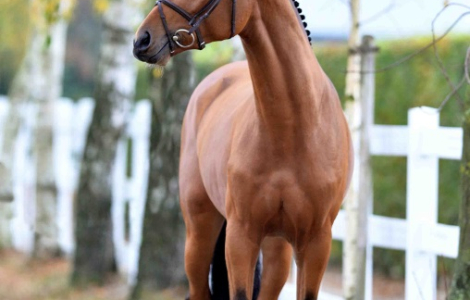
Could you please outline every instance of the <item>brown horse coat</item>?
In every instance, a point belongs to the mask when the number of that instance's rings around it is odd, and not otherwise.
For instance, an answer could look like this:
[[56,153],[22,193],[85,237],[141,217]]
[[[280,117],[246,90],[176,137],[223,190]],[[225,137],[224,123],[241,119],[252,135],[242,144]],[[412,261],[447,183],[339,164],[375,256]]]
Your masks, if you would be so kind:
[[[329,256],[331,240],[331,227],[340,207],[352,174],[352,150],[349,133],[336,91],[322,70],[311,50],[288,0],[238,0],[236,31],[241,37],[247,54],[247,61],[230,64],[212,73],[198,86],[189,103],[183,124],[180,169],[180,199],[187,230],[185,262],[189,281],[191,300],[210,299],[207,277],[214,247],[224,220],[227,221],[226,253],[231,299],[249,299],[252,292],[254,267],[260,248],[263,253],[263,276],[260,300],[275,300],[287,278],[293,248],[298,268],[298,300],[316,299]],[[140,59],[165,64],[169,57],[169,52],[164,45],[166,39],[158,12],[154,8],[137,32],[138,41],[150,35],[148,47],[137,54]],[[230,2],[223,0],[201,28],[208,41],[220,40],[226,37],[230,20]],[[168,9],[164,12],[173,31],[184,26],[182,18]],[[202,0],[187,1],[177,0],[177,4],[194,13],[203,5]]]

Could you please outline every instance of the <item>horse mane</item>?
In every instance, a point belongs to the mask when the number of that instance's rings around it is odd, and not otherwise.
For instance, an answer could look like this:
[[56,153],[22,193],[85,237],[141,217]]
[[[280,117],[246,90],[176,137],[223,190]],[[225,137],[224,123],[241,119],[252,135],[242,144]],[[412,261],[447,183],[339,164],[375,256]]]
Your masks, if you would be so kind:
[[311,44],[312,40],[310,34],[311,34],[309,30],[307,28],[308,25],[306,21],[305,20],[306,18],[304,14],[302,14],[303,10],[300,8],[300,4],[299,2],[295,0],[291,0],[291,5],[292,3],[295,12],[299,21],[302,26],[310,44]]

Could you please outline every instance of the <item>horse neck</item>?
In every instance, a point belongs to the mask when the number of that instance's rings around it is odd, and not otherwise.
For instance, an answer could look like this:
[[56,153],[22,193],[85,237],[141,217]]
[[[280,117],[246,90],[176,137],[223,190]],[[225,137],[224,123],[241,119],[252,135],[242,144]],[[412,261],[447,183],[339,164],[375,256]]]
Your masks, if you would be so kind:
[[259,0],[253,16],[241,34],[248,62],[253,84],[257,110],[262,128],[274,142],[280,140],[295,147],[296,141],[305,140],[305,135],[311,133],[312,128],[318,121],[318,110],[323,91],[327,80],[312,51],[306,37],[289,0]]

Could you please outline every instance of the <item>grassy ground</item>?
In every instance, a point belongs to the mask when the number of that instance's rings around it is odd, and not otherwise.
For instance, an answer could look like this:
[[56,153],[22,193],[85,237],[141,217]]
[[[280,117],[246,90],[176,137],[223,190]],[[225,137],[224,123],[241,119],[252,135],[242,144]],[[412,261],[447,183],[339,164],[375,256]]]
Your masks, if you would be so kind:
[[[128,289],[123,279],[119,278],[110,279],[108,283],[102,287],[91,287],[84,289],[73,289],[69,287],[70,264],[65,259],[59,259],[44,261],[31,261],[22,255],[12,251],[0,251],[0,299],[5,300],[123,300],[127,299]],[[184,299],[184,293],[183,289],[174,289],[151,295],[146,295],[144,300],[179,300]]]

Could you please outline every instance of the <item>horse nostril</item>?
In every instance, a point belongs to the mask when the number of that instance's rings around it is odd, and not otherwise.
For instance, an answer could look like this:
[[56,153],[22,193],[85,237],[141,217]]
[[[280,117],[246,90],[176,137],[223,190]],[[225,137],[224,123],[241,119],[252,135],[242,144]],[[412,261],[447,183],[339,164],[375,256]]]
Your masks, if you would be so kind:
[[140,51],[144,51],[148,49],[150,45],[151,39],[151,37],[148,31],[147,30],[144,34],[137,38],[137,39],[134,43],[134,49]]

